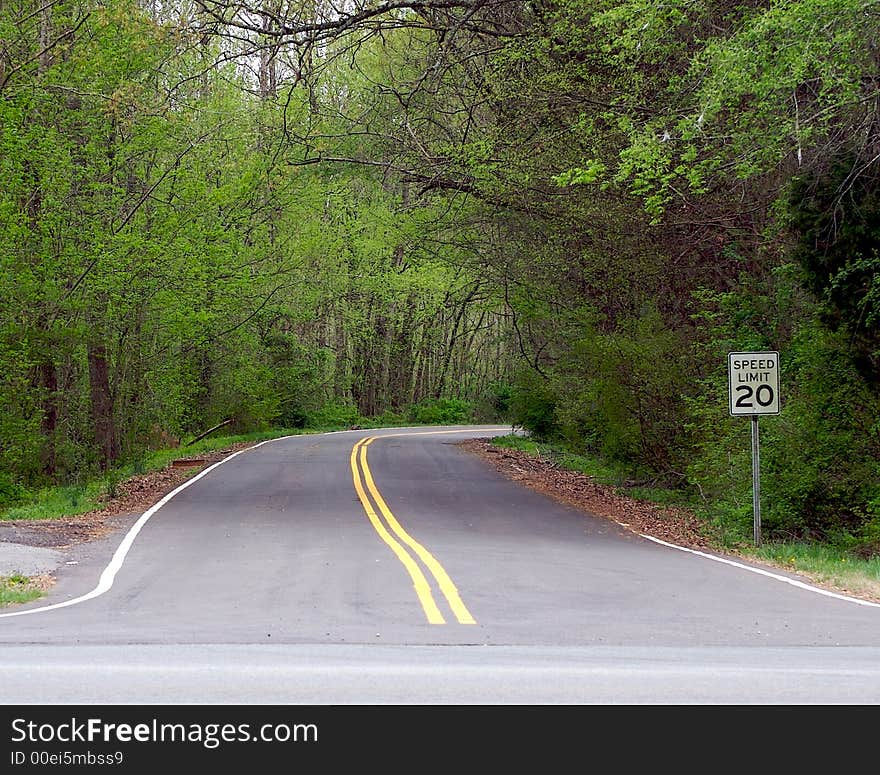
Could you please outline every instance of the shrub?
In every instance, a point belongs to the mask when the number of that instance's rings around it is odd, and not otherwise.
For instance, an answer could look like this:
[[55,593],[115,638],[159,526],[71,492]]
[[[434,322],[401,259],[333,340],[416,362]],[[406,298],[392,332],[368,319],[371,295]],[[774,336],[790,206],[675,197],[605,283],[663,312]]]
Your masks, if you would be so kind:
[[25,500],[28,494],[26,489],[12,479],[11,475],[4,471],[0,471],[0,509],[6,508],[17,505]]
[[619,322],[615,331],[600,331],[587,326],[556,366],[555,384],[559,394],[555,414],[559,435],[573,450],[596,454],[609,461],[660,474],[667,474],[678,467],[678,461],[687,443],[684,421],[685,407],[683,398],[691,387],[693,367],[684,335],[667,326],[657,310],[647,308],[639,317]]
[[409,421],[420,424],[462,424],[471,421],[473,416],[473,407],[469,402],[455,398],[442,398],[438,399],[425,399],[409,407],[407,415]]
[[316,410],[308,413],[305,417],[305,426],[312,428],[334,428],[347,427],[361,423],[362,419],[356,407],[348,404],[329,403]]
[[[880,402],[860,376],[843,332],[831,332],[817,321],[800,327],[780,351],[782,407],[779,415],[760,418],[761,505],[762,529],[767,539],[838,541],[845,536],[863,536],[866,542],[873,542],[869,525],[880,485]],[[699,442],[688,470],[689,478],[712,503],[717,519],[744,536],[752,521],[749,423],[742,418],[728,417],[719,373],[714,381],[714,388],[690,403],[690,419]]]
[[531,370],[520,372],[511,388],[509,403],[510,419],[512,423],[526,429],[537,441],[546,441],[554,437],[559,429],[556,417],[556,409],[558,398],[549,381]]

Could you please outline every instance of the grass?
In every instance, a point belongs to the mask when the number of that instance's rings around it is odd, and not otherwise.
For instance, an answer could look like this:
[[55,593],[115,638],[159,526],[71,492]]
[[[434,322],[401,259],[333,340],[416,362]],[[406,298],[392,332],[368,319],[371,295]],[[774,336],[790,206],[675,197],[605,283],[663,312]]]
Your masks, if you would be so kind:
[[866,595],[880,601],[880,557],[861,559],[855,557],[847,549],[830,545],[782,542],[762,543],[762,547],[743,547],[741,553],[791,571],[807,575],[818,582],[859,595]]
[[0,511],[0,520],[50,519],[81,514],[100,507],[104,495],[115,495],[119,484],[135,475],[163,469],[176,459],[192,457],[227,448],[240,442],[255,442],[306,432],[299,430],[279,429],[239,435],[233,435],[204,439],[192,445],[153,451],[140,460],[108,471],[104,476],[94,478],[82,483],[49,487],[36,491],[28,501],[22,504]]
[[[761,561],[767,564],[809,577],[819,584],[880,601],[880,557],[860,559],[843,547],[828,544],[762,541],[762,546],[755,546],[751,533],[738,536],[726,535],[723,546],[719,545],[716,549]],[[624,486],[628,479],[625,471],[596,458],[574,454],[555,444],[537,442],[525,436],[509,435],[493,438],[493,444],[523,451],[529,454],[551,460],[562,468],[582,473],[593,478],[598,483],[615,487],[619,495],[654,504],[692,509],[697,516],[708,514],[704,504],[674,489]],[[717,505],[713,507],[714,519],[718,520]]]
[[29,602],[43,596],[45,592],[41,585],[35,580],[19,574],[8,576],[0,576],[0,608],[10,605]]
[[[45,520],[82,514],[101,507],[104,496],[114,496],[120,483],[136,475],[163,469],[175,460],[192,457],[224,449],[243,442],[258,442],[286,436],[320,433],[347,429],[350,425],[328,424],[318,427],[299,429],[274,429],[244,434],[208,437],[191,445],[153,451],[139,460],[109,471],[100,477],[96,477],[80,483],[47,487],[34,492],[26,502],[0,510],[0,520]],[[362,421],[361,428],[379,428],[401,424],[401,417],[389,416]]]

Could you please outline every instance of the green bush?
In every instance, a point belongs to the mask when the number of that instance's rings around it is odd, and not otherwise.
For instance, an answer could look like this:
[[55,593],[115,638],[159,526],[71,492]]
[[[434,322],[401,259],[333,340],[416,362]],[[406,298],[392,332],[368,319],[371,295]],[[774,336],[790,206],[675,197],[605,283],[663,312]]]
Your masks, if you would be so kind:
[[[832,330],[847,330],[854,365],[867,380],[877,380],[880,375],[880,254],[877,247],[880,230],[880,179],[876,174],[852,175],[856,163],[855,156],[844,154],[830,160],[831,164],[822,166],[822,174],[795,178],[789,190],[788,209],[792,231],[798,238],[792,257],[802,266],[805,283],[822,303],[823,322]],[[841,190],[846,190],[847,196],[840,196]]]
[[762,467],[765,472],[769,532],[824,540],[842,532],[856,534],[863,528],[869,503],[880,491],[880,438],[878,424],[880,401],[861,377],[843,332],[831,333],[818,324],[799,331],[791,343],[787,368],[782,374],[784,396],[787,387],[788,398],[777,421],[767,424],[767,432],[762,435]]
[[549,380],[530,370],[518,374],[511,388],[509,403],[510,421],[526,430],[538,441],[545,441],[555,437],[559,429],[556,417],[556,409],[558,398]]
[[356,407],[347,404],[329,403],[316,410],[308,413],[305,418],[306,427],[317,429],[324,428],[338,428],[361,424],[362,419]]
[[25,501],[28,494],[27,490],[22,486],[14,481],[9,473],[0,470],[0,509],[6,508],[17,505]]
[[[812,540],[844,543],[860,535],[867,544],[872,541],[870,526],[873,505],[880,497],[880,401],[860,375],[843,332],[831,332],[817,321],[801,325],[780,351],[781,414],[759,418],[762,534],[769,540]],[[752,530],[750,427],[746,418],[731,418],[727,414],[723,372],[719,371],[700,397],[690,402],[690,424],[699,440],[687,472],[689,479],[709,501],[714,518],[733,534],[745,538]]]
[[387,410],[373,417],[363,423],[372,426],[383,426],[387,427],[392,426],[404,426],[408,422],[407,415],[391,410]]
[[692,387],[693,361],[683,334],[669,327],[655,309],[645,309],[639,317],[619,322],[615,331],[604,331],[588,326],[583,328],[580,336],[560,359],[555,371],[555,387],[560,397],[556,404],[555,416],[559,436],[573,451],[594,453],[610,462],[628,464],[635,471],[665,475],[678,468],[687,440],[684,397]]
[[480,392],[475,401],[474,412],[474,420],[478,422],[497,423],[510,423],[510,407],[512,388],[508,382],[493,382],[487,386]]
[[863,558],[880,556],[880,488],[877,493],[868,501],[866,511],[865,520],[855,540],[854,553]]
[[298,405],[285,404],[281,409],[275,419],[275,425],[281,428],[304,429],[309,421],[309,414]]
[[469,423],[473,418],[473,407],[469,402],[455,398],[441,398],[439,399],[425,399],[409,407],[407,414],[408,421],[419,424],[435,424],[444,425]]
[[488,390],[484,393],[484,401],[487,406],[486,416],[488,420],[492,421],[505,422],[509,420],[511,409],[512,394],[513,390],[511,384],[504,382],[495,382],[489,386]]

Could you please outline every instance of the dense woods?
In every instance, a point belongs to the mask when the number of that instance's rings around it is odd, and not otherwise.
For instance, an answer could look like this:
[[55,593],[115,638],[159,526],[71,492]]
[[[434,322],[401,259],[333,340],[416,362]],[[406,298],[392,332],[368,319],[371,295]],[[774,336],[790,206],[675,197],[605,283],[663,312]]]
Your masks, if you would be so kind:
[[748,422],[727,415],[726,353],[736,350],[778,350],[781,362],[782,412],[761,420],[766,535],[841,542],[880,552],[880,3],[855,0],[706,1],[588,0],[254,1],[0,0],[0,508],[39,486],[95,474],[226,421],[240,431],[383,421],[504,421],[624,468],[631,478],[697,493],[713,518],[747,534],[751,528]]

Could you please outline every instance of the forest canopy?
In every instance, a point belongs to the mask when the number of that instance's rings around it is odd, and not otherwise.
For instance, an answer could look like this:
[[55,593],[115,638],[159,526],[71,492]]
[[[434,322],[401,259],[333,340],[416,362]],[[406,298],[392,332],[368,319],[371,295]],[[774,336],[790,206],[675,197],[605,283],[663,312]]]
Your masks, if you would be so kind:
[[365,418],[411,421],[502,421],[626,468],[632,478],[696,493],[730,524],[751,525],[748,423],[727,414],[727,352],[773,349],[781,354],[782,412],[762,420],[767,532],[772,536],[880,544],[880,123],[880,3],[857,0],[778,0],[774,2],[426,0],[315,1],[1,0],[0,22],[0,509],[32,488],[97,473],[228,420],[240,431],[356,423]]

